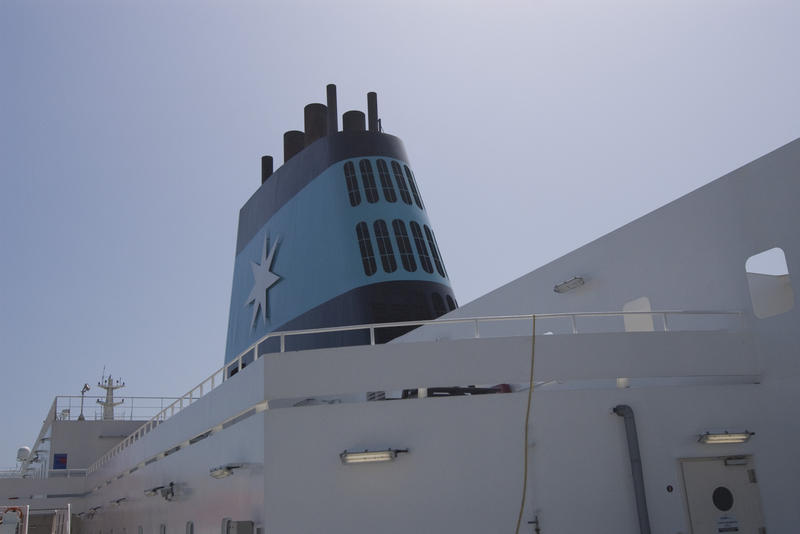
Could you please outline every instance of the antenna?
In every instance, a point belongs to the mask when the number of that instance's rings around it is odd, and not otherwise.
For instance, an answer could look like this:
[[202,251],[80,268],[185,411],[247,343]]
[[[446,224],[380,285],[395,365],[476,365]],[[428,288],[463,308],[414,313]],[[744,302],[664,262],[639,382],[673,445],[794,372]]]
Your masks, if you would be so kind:
[[106,390],[106,397],[104,401],[97,399],[96,402],[103,407],[103,420],[114,420],[114,408],[124,402],[124,399],[114,403],[114,390],[125,387],[125,383],[118,379],[115,384],[111,375],[106,379],[103,373],[103,378],[97,385],[101,388]]

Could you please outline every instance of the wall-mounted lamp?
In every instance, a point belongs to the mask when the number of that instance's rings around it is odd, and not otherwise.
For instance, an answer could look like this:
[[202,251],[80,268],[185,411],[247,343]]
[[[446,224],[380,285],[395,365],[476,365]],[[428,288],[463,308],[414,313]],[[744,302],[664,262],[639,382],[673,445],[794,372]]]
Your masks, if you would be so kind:
[[586,283],[582,277],[573,277],[573,278],[555,285],[553,289],[555,293],[565,293],[573,289],[583,286]]
[[239,469],[243,467],[243,464],[239,463],[229,463],[221,466],[210,468],[210,476],[216,479],[221,479],[229,476],[233,474],[235,469]]
[[735,444],[748,442],[747,441],[756,433],[745,430],[744,432],[736,432],[732,433],[727,431],[721,432],[706,432],[698,436],[698,442],[706,444]]
[[161,485],[163,486],[158,486],[150,489],[144,490],[144,495],[148,497],[152,497],[157,495],[159,491],[165,488],[165,486]]
[[172,501],[175,495],[174,486],[174,482],[170,482],[168,486],[165,487],[160,490],[161,497],[168,501]]
[[384,450],[373,451],[365,450],[362,452],[351,452],[346,450],[339,454],[342,464],[381,462],[392,461],[401,453],[408,453],[410,449],[388,449]]

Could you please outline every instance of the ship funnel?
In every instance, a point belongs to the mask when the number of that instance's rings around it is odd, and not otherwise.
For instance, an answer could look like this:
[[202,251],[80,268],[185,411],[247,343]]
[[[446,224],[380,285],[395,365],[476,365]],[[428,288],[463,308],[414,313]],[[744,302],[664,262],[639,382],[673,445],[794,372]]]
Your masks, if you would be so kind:
[[305,105],[304,112],[304,119],[305,137],[304,142],[305,146],[310,146],[313,142],[327,134],[327,108],[324,104],[316,103]]
[[284,133],[284,163],[288,162],[290,159],[304,148],[304,143],[305,135],[303,131],[291,130]]
[[338,121],[337,102],[336,85],[330,84],[326,86],[327,94],[327,135],[332,135],[338,132]]
[[377,99],[377,92],[369,92],[367,95],[368,123],[370,132],[378,132],[379,130],[378,108]]
[[365,116],[363,112],[355,110],[344,112],[342,123],[343,131],[354,132],[361,132],[365,131]]
[[262,184],[272,175],[273,171],[273,160],[272,156],[266,155],[261,157],[262,178],[261,176]]

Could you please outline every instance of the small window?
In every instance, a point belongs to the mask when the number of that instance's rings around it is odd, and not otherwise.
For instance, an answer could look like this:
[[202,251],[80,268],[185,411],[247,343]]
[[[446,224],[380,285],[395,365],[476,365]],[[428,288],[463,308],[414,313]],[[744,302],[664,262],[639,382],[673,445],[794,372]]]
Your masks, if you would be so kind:
[[396,195],[386,161],[382,159],[377,159],[377,165],[380,179],[383,191],[384,197],[388,202],[393,203],[397,201]]
[[457,306],[453,298],[449,295],[447,295],[446,298],[447,305],[450,311],[456,310]]
[[194,534],[194,526],[192,521],[188,521],[186,524],[186,534]]
[[361,222],[356,225],[356,230],[362,261],[364,271],[367,276],[373,275],[377,270],[375,258],[368,227],[365,222]]
[[427,237],[428,244],[436,266],[437,271],[442,277],[446,277],[446,273],[442,262],[440,256],[433,233],[427,225],[425,225],[424,230]]
[[392,223],[395,237],[402,264],[405,270],[409,272],[414,272],[417,268],[410,242],[404,221],[395,218]]
[[400,192],[401,198],[404,203],[410,205],[412,201],[405,179],[403,175],[401,167],[398,162],[392,161],[391,163],[393,172],[398,188]]
[[355,171],[354,166],[352,162],[347,162],[344,166],[344,171],[350,204],[352,206],[358,206],[361,201],[361,196]]
[[447,312],[445,308],[444,302],[440,294],[435,291],[432,295],[432,301],[434,312],[434,316],[438,317],[445,314]]
[[384,271],[388,273],[394,272],[397,268],[393,250],[386,223],[382,220],[377,220],[374,224],[374,229],[383,268]]
[[775,247],[750,257],[746,262],[746,275],[754,313],[759,318],[763,319],[790,311],[794,306],[794,295],[785,255],[781,248]]
[[420,209],[424,209],[413,175],[408,166],[404,166],[404,167],[408,182],[416,204]]
[[433,273],[433,268],[421,229],[418,223],[412,221],[410,224],[412,235],[413,236],[417,252],[419,256],[421,265],[424,271],[428,273]]
[[359,166],[361,173],[362,183],[364,187],[366,199],[370,203],[376,203],[379,199],[378,192],[371,163],[368,159],[363,159],[359,161]]

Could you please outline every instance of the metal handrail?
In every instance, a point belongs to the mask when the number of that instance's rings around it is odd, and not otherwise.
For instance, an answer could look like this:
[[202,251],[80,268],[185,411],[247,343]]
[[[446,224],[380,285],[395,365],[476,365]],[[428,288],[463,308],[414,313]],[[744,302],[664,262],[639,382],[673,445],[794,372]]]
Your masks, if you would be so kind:
[[261,337],[238,355],[154,416],[101,457],[87,469],[92,473],[160,424],[220,385],[224,381],[235,373],[240,371],[250,363],[249,358],[252,352],[252,362],[264,355],[258,353],[258,346],[272,338],[279,339],[279,353],[286,353],[286,338],[307,335],[356,331],[369,331],[369,345],[375,345],[375,331],[386,328],[436,326],[464,324],[474,324],[473,338],[480,338],[479,323],[531,320],[535,317],[537,322],[550,318],[569,318],[571,323],[571,334],[579,334],[576,319],[586,317],[602,317],[657,316],[662,318],[663,332],[670,332],[667,317],[674,315],[701,316],[732,316],[740,318],[740,328],[745,327],[745,314],[740,311],[671,310],[660,310],[656,311],[635,311],[528,314],[461,318],[441,318],[432,320],[366,324],[287,331],[271,332]]
[[[156,413],[162,411],[164,407],[179,399],[178,397],[148,396],[115,396],[115,400],[123,399],[125,403],[113,409],[113,420],[148,420]],[[85,405],[83,409],[85,418],[96,420],[103,418],[103,407],[97,404],[94,400],[106,400],[106,395],[87,395],[83,397],[79,395],[62,395],[55,398],[56,407],[55,416],[58,421],[73,421],[79,419],[81,402],[83,400]]]

